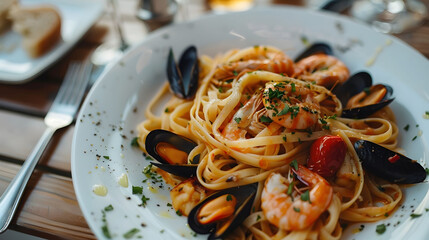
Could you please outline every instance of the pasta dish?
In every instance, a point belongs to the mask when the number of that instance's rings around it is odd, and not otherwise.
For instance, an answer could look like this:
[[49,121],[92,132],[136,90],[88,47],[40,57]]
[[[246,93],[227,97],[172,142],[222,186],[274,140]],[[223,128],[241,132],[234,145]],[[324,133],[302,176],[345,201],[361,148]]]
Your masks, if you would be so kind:
[[[200,226],[210,225],[208,232],[217,237],[232,239],[339,239],[346,224],[356,222],[375,222],[390,216],[401,201],[403,194],[398,184],[411,182],[380,177],[374,172],[383,171],[382,163],[373,163],[359,154],[360,149],[367,149],[373,144],[382,148],[387,161],[393,163],[403,158],[397,145],[398,130],[392,110],[387,105],[366,116],[344,117],[344,110],[372,107],[383,100],[388,89],[375,85],[349,98],[348,103],[342,103],[335,90],[349,79],[350,73],[346,65],[335,57],[324,53],[314,53],[294,61],[281,50],[271,46],[253,46],[243,49],[233,49],[215,57],[198,56],[198,88],[190,82],[181,96],[171,94],[170,88],[175,92],[174,86],[167,82],[151,101],[145,112],[146,120],[138,126],[138,142],[142,149],[149,153],[147,136],[154,130],[162,129],[195,143],[189,152],[177,149],[173,143],[159,143],[154,149],[173,166],[194,166],[194,173],[189,177],[177,176],[154,166],[156,170],[172,188],[171,195],[173,207],[181,215],[195,218]],[[167,96],[169,99],[160,115],[155,114],[158,103]],[[181,72],[180,77],[192,79],[192,74]],[[196,88],[195,96],[188,94],[187,89]],[[239,214],[244,219],[237,225],[235,221]],[[248,203],[252,206],[247,210],[239,207]],[[187,71],[180,63],[176,70]]]

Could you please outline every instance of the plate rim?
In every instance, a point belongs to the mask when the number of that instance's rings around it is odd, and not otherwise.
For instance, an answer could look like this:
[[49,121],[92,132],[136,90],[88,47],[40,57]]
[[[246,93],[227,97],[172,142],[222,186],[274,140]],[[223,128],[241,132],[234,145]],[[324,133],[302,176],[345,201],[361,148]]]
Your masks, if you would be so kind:
[[[201,16],[188,22],[176,22],[172,24],[156,30],[148,35],[140,42],[134,45],[120,58],[114,61],[101,75],[90,91],[82,106],[86,106],[90,100],[89,96],[99,89],[112,69],[125,58],[134,52],[148,41],[166,33],[172,28],[188,24],[192,24],[198,21],[219,17],[219,14],[211,13]],[[371,27],[347,16],[325,11],[320,11],[298,6],[281,6],[278,5],[274,6],[259,6],[244,12],[239,12],[225,13],[231,15],[248,14],[245,12],[262,11],[282,11],[285,9],[306,12],[321,16],[348,22],[352,24],[356,24],[367,29],[371,29]],[[72,142],[71,161],[71,170],[74,188],[80,209],[87,207],[82,206],[82,196],[79,195],[77,190],[79,187],[75,179],[76,173],[75,169],[76,167],[76,145],[78,128],[79,122],[77,122]],[[410,51],[419,56],[424,60],[428,60],[425,56],[414,48],[396,36],[376,32],[375,34],[384,35],[406,48]],[[91,223],[87,220],[90,219],[90,215],[88,211],[82,211],[87,222],[94,234],[100,231],[93,229],[96,227],[96,223]],[[84,109],[82,108],[79,112],[78,119],[80,118]],[[103,238],[102,234],[95,237]]]

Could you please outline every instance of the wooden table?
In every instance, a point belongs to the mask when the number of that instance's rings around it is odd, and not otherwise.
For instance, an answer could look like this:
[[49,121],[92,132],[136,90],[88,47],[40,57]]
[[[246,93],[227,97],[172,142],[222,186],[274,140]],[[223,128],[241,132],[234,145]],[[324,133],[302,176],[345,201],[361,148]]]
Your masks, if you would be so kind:
[[[0,192],[3,192],[35,145],[45,128],[43,118],[50,106],[61,83],[70,60],[82,60],[88,57],[95,48],[102,43],[118,40],[114,31],[110,13],[107,8],[105,13],[72,50],[40,76],[28,83],[19,85],[12,85],[0,84]],[[74,127],[73,125],[57,132],[42,157],[35,171],[25,192],[16,215],[9,228],[36,236],[52,239],[95,239],[83,216],[76,199],[71,178],[70,165],[71,146]],[[138,4],[138,0],[120,0],[119,5],[125,37],[130,43],[135,43],[141,40],[148,34],[148,30],[144,24],[134,16]],[[429,20],[424,25],[412,32],[397,36],[429,58]],[[203,14],[208,10],[203,0],[187,0],[188,19],[193,19]],[[305,1],[296,0],[270,1],[266,0],[256,2],[262,4],[285,4],[302,5]],[[176,21],[180,21],[182,16],[180,12],[176,17]],[[424,0],[425,4],[429,7],[429,0]]]

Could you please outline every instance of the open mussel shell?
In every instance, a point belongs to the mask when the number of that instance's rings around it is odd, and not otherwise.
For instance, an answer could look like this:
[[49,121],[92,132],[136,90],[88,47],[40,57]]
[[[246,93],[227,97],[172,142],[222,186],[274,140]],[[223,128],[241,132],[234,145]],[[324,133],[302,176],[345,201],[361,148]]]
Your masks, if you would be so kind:
[[335,87],[332,92],[334,93],[341,102],[343,106],[346,106],[349,99],[353,96],[363,91],[363,90],[372,86],[372,78],[370,74],[366,72],[362,71],[354,74],[350,76],[348,80],[342,84]]
[[384,97],[379,102],[372,104],[360,107],[352,108],[348,109],[344,109],[341,116],[345,118],[349,118],[360,119],[365,118],[388,105],[395,99],[393,96],[393,88],[388,85],[384,84],[383,85],[387,91]]
[[[183,162],[179,163],[175,163],[177,159],[174,159],[174,156],[182,156],[181,159],[192,151],[197,145],[196,143],[189,139],[166,130],[157,129],[152,131],[147,135],[145,143],[145,148],[148,154],[158,161],[160,163],[151,163],[154,165],[165,171],[178,176],[185,177],[190,177],[195,175],[198,163],[199,155],[195,156],[192,162],[194,164],[188,164]],[[160,152],[161,150],[170,151],[166,148],[170,148],[173,156],[170,160],[164,153]],[[164,150],[160,148],[164,147]]]
[[167,66],[167,76],[170,84],[170,88],[177,97],[184,99],[192,99],[194,96],[198,87],[199,73],[199,64],[198,59],[197,50],[195,46],[190,46],[185,50],[181,56],[178,64],[176,64],[175,58],[172,49],[170,49],[168,57]]
[[[192,209],[188,216],[188,224],[192,230],[197,233],[204,234],[210,234],[208,239],[214,239],[223,238],[237,227],[250,215],[254,199],[256,195],[257,189],[257,184],[250,184],[252,185],[247,185],[230,188],[219,191],[209,196]],[[204,224],[200,223],[199,219],[199,215],[202,208],[209,202],[223,195],[232,195],[236,198],[236,202],[234,214],[229,221],[221,221],[208,224]]]
[[305,58],[315,54],[323,53],[327,55],[333,55],[333,51],[330,45],[327,44],[322,42],[316,42],[310,46],[305,50],[301,53],[295,58],[295,62],[297,62]]
[[422,182],[426,177],[426,171],[418,162],[400,154],[390,150],[372,142],[364,140],[358,140],[354,145],[355,149],[364,169],[374,175],[381,178],[394,183],[400,183],[409,184]]

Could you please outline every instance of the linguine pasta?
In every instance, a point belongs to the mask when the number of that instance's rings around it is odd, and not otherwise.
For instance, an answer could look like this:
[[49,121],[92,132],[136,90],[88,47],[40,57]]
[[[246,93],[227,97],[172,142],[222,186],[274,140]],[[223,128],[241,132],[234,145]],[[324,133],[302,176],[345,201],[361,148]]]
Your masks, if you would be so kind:
[[[214,58],[203,55],[200,59],[200,74],[199,87],[193,100],[185,100],[171,96],[160,116],[155,114],[156,104],[169,93],[169,84],[165,84],[149,104],[145,112],[146,120],[138,125],[139,145],[144,146],[145,138],[150,131],[156,129],[165,129],[188,138],[199,144],[188,156],[189,161],[197,155],[201,156],[197,171],[197,179],[204,188],[213,191],[260,182],[252,211],[241,226],[228,237],[236,239],[340,239],[342,232],[342,222],[371,222],[383,219],[397,207],[402,198],[402,192],[398,185],[385,182],[365,174],[352,143],[360,138],[396,150],[398,131],[393,112],[387,107],[364,119],[349,119],[340,117],[343,107],[335,95],[322,83],[313,81],[306,75],[305,80],[300,80],[304,70],[294,63],[282,51],[270,46],[257,46],[243,49],[231,50]],[[297,230],[289,230],[280,228],[269,222],[261,208],[261,197],[265,182],[271,173],[280,173],[286,177],[291,174],[290,162],[295,161],[305,166],[311,144],[317,139],[326,135],[337,135],[346,143],[347,151],[344,161],[334,176],[326,179],[333,188],[333,196],[326,210],[308,228]],[[272,106],[270,102],[273,98],[287,95],[290,107],[286,107],[288,114],[282,114],[284,103],[278,101]],[[163,172],[170,184],[177,185],[183,180]]]

